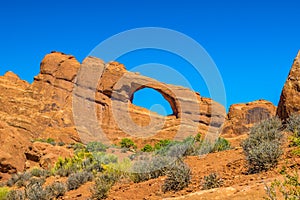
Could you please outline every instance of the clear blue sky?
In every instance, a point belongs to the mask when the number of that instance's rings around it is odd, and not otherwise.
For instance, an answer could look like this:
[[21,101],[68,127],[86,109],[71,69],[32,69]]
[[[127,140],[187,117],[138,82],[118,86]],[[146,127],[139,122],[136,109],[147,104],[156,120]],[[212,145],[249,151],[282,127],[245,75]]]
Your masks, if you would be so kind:
[[[260,1],[256,0],[248,1],[181,0],[143,0],[75,1],[60,1],[56,0],[48,1],[12,1],[0,2],[0,76],[7,71],[12,71],[16,73],[23,79],[32,82],[33,78],[39,71],[39,64],[44,55],[54,50],[72,54],[80,61],[100,42],[115,34],[129,29],[143,27],[162,27],[172,29],[184,33],[199,42],[206,50],[215,62],[222,76],[225,86],[227,98],[227,108],[230,104],[253,101],[259,99],[266,99],[277,105],[282,88],[293,60],[300,48],[300,1],[296,0],[276,1]],[[191,85],[203,95],[208,96],[206,89],[196,86],[200,83],[193,79],[193,73],[186,69],[184,61],[177,60],[164,53],[152,51],[144,53],[137,53],[119,59],[130,69],[145,62],[158,62],[171,65],[181,65],[177,69],[189,79]],[[139,102],[151,105],[156,102],[149,102],[144,99]]]

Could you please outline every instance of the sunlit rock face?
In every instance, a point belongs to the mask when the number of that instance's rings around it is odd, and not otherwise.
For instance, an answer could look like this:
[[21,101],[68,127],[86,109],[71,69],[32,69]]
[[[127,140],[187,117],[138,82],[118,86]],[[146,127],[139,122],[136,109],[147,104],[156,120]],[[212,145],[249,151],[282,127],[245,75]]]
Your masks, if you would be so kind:
[[283,88],[280,98],[279,104],[278,105],[277,114],[282,120],[286,120],[292,113],[296,112],[300,113],[300,52],[299,50],[298,54],[294,60],[294,61],[288,76]]
[[276,112],[276,106],[274,106],[271,102],[264,100],[259,100],[248,103],[238,104],[235,104],[231,105],[228,113],[226,121],[223,126],[221,135],[225,137],[233,137],[245,134],[247,134],[252,126],[257,123],[275,116]]

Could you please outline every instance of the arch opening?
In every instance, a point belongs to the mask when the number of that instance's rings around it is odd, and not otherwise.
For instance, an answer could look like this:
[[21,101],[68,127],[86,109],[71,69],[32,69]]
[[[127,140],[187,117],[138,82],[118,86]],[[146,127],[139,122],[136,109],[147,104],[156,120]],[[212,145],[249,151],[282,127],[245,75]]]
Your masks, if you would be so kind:
[[162,92],[152,88],[145,86],[138,89],[131,95],[131,100],[130,98],[131,103],[137,106],[145,108],[153,112],[155,112],[163,116],[168,116],[175,115],[177,118],[177,112],[176,105],[174,105],[167,97],[166,99],[166,94],[162,93]]

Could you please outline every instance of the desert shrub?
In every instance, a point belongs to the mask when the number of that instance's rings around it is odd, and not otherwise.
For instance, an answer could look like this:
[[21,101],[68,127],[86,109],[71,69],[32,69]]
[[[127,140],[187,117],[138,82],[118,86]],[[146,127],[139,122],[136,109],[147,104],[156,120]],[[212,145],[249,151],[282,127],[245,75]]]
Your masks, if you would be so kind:
[[6,200],[24,200],[25,198],[24,192],[20,190],[11,190],[10,192],[9,190],[8,196],[7,194]]
[[121,148],[121,153],[126,153],[131,149],[128,148]]
[[133,141],[131,139],[127,138],[123,138],[120,143],[121,148],[125,148],[132,149],[130,148],[136,149],[137,147]]
[[6,200],[7,196],[9,192],[9,188],[7,187],[0,187],[0,200]]
[[166,174],[166,171],[169,166],[173,161],[170,157],[168,157],[156,155],[147,159],[142,159],[137,161],[133,164],[132,169],[131,177],[132,181],[136,182],[136,183],[144,181],[155,178],[157,178]]
[[288,131],[292,132],[292,134],[293,132],[295,137],[300,137],[300,114],[294,113],[289,117],[289,119],[287,121],[286,127]]
[[94,158],[98,163],[102,164],[106,164],[106,165],[110,163],[117,163],[118,159],[118,157],[117,156],[113,154],[109,154],[100,152],[96,153],[93,153]]
[[186,187],[187,187],[190,182],[191,178],[191,171],[189,167],[184,163],[180,160],[178,160],[170,167],[166,173],[167,174],[167,178],[165,180],[163,185],[162,186],[162,190],[163,192],[172,191],[177,191],[181,190]]
[[31,200],[47,200],[46,193],[43,188],[42,186],[44,182],[44,180],[38,179],[31,179],[29,185],[28,183],[25,187],[25,195],[26,199]]
[[47,170],[45,170],[40,168],[34,167],[36,168],[33,168],[30,172],[32,176],[39,177],[48,177],[50,176],[50,172]]
[[161,140],[157,143],[154,145],[154,149],[156,150],[160,150],[161,148],[166,147],[171,143],[171,140],[165,139],[167,140]]
[[290,139],[290,146],[300,147],[300,137],[291,136],[289,139]]
[[108,147],[100,142],[89,142],[86,147],[87,151],[92,152],[105,152]]
[[72,158],[68,158],[62,159],[64,158],[58,158],[58,161],[56,162],[52,171],[54,174],[62,176],[69,176],[70,174],[78,172],[84,170],[88,171],[92,171],[96,173],[101,171],[102,170],[101,165],[95,158],[93,154],[88,152],[82,151],[78,151]]
[[[286,127],[288,131],[292,132],[293,134],[293,135],[289,137],[290,141],[290,146],[295,146],[300,147],[300,114],[294,113],[293,113],[287,121]],[[296,151],[296,155],[300,155],[298,153],[300,150],[299,148],[293,151]]]
[[64,176],[68,176],[71,174],[82,171],[87,171],[92,172],[95,174],[102,171],[103,169],[102,165],[106,165],[112,163],[117,163],[119,158],[115,155],[102,152],[93,152],[79,151],[71,158],[59,158],[54,167],[52,170],[53,173],[57,175]]
[[141,150],[143,152],[151,152],[155,149],[149,144],[146,144]]
[[151,175],[150,170],[149,161],[143,160],[139,160],[133,164],[131,176],[131,180],[136,183],[144,181],[151,179]]
[[300,156],[300,148],[295,148],[297,149],[294,149],[291,151],[292,155]]
[[84,144],[80,143],[74,143],[76,144],[71,144],[70,147],[73,148],[73,149],[75,153],[81,152],[84,151],[82,152],[86,151],[86,146]]
[[104,171],[107,173],[112,174],[114,175],[116,179],[126,178],[129,177],[129,171],[131,168],[132,164],[130,159],[128,158],[124,158],[122,161],[114,163],[108,163],[107,165],[103,165]]
[[247,160],[250,173],[256,173],[262,171],[267,170],[277,165],[278,159],[283,154],[281,146],[283,136],[280,130],[281,128],[281,121],[277,118],[271,118],[260,123],[256,125],[251,129],[249,137],[242,143],[242,146]]
[[182,149],[182,147],[179,147],[174,149],[174,146],[180,145],[182,143],[178,141],[162,140],[160,140],[159,142],[155,144],[154,149],[155,154],[161,156],[167,156],[174,155],[174,156],[180,154],[180,153],[177,154],[176,151],[180,149]]
[[52,138],[47,138],[46,141],[46,143],[48,143],[54,146],[56,145],[56,143],[54,139]]
[[82,159],[67,158],[63,159],[64,158],[59,157],[57,162],[56,162],[52,171],[53,174],[65,177],[69,176],[71,174],[81,170],[82,168]]
[[67,182],[68,190],[73,190],[78,188],[83,184],[87,182],[92,180],[93,178],[93,174],[89,172],[84,171],[82,172],[78,172],[70,175],[68,178]]
[[215,143],[208,140],[202,140],[200,134],[197,135],[199,136],[191,137],[191,136],[182,141],[173,141],[171,142],[166,146],[161,147],[157,152],[157,154],[174,157],[180,158],[182,157],[194,155],[201,155],[209,153],[221,151],[230,149],[230,144],[226,139],[222,138],[221,137],[216,140]]
[[216,173],[213,173],[209,174],[210,175],[204,177],[204,181],[202,185],[202,189],[205,190],[210,189],[217,188],[221,187],[223,183],[222,179],[218,177]]
[[96,178],[95,183],[93,190],[93,198],[96,199],[105,199],[107,196],[108,192],[110,189],[114,184],[117,180],[116,176],[112,173],[108,173],[106,172],[100,175],[100,176]]
[[218,152],[230,149],[231,147],[229,141],[221,137],[219,137],[216,141],[212,148],[211,152]]
[[13,174],[11,177],[6,183],[7,186],[12,187],[18,180],[18,175],[17,174]]
[[47,199],[55,199],[59,197],[64,195],[66,191],[66,185],[64,183],[60,182],[55,182],[50,185],[48,185],[45,189]]
[[284,180],[282,181],[276,180],[276,179],[272,182],[270,186],[266,185],[265,190],[267,195],[268,196],[263,199],[272,200],[282,199],[289,200],[296,200],[300,199],[300,182],[298,173],[296,170],[293,174],[289,174],[284,171],[283,170]]
[[212,152],[213,146],[211,141],[207,140],[202,140],[197,149],[196,152],[197,155],[202,155],[207,154]]
[[12,176],[7,182],[7,186],[12,187],[13,185],[17,185],[17,187],[21,187],[26,185],[26,183],[32,176],[30,172],[25,172],[23,173],[19,173],[12,175]]
[[61,141],[56,144],[59,146],[64,146],[65,144],[65,143]]
[[34,139],[34,142],[42,142],[50,144],[54,146],[56,145],[56,143],[54,139],[52,138],[43,139],[37,138],[39,139]]
[[199,132],[194,138],[195,141],[198,142],[202,142],[202,136]]

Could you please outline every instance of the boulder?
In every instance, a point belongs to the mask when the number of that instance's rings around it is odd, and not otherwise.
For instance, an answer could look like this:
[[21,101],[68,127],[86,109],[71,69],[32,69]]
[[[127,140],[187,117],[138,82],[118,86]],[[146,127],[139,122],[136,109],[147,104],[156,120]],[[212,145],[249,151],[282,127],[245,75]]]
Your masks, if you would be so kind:
[[230,106],[229,111],[227,115],[227,118],[223,126],[221,134],[224,137],[230,138],[231,137],[235,137],[240,135],[247,134],[252,126],[255,124],[267,119],[275,116],[276,112],[276,106],[274,106],[271,102],[264,100],[258,100],[253,102],[242,104],[234,104]]

